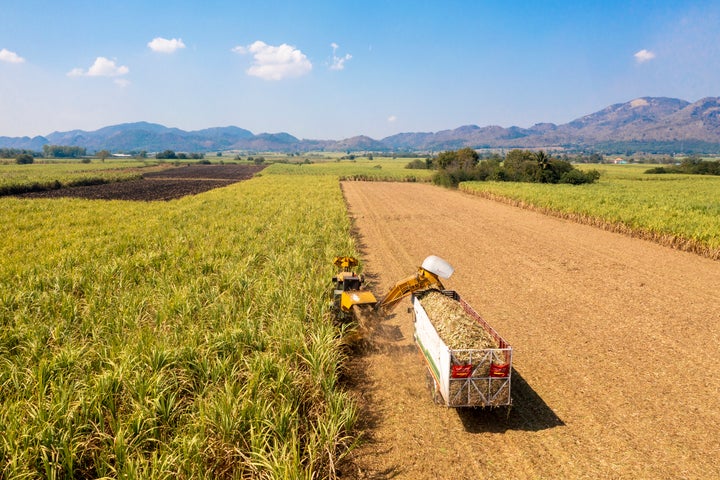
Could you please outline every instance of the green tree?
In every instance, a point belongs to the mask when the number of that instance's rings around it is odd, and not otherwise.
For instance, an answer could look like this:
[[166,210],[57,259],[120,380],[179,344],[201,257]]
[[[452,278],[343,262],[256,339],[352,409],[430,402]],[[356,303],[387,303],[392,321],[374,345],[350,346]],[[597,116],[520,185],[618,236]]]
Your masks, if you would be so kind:
[[47,144],[43,146],[43,156],[47,158],[78,158],[86,155],[86,149],[82,147],[73,146],[51,145]]
[[426,162],[420,159],[414,159],[405,166],[406,169],[427,169],[427,165]]
[[537,162],[539,168],[542,169],[552,168],[550,164],[550,157],[544,151],[540,150],[534,154],[535,161]]
[[479,162],[476,168],[476,179],[483,181],[489,180],[492,181],[500,181],[504,180],[504,175],[500,160],[497,158],[492,157],[490,158]]
[[520,181],[527,172],[528,163],[534,163],[533,152],[525,150],[513,149],[506,154],[503,164],[504,173],[507,179],[513,181]]
[[[529,164],[527,169],[532,177],[532,181],[539,183],[558,183],[559,177],[555,168],[555,162],[544,151],[541,150],[532,154],[536,164],[533,169]],[[557,162],[562,162],[558,160]]]
[[439,153],[435,160],[435,163],[440,170],[445,170],[450,168],[457,163],[457,151],[444,151]]
[[15,160],[17,165],[18,164],[30,164],[34,163],[34,159],[31,155],[27,154],[21,154],[17,156]]
[[600,172],[594,169],[586,172],[574,168],[566,172],[560,177],[559,183],[564,183],[576,185],[587,183],[593,183],[600,178]]
[[105,149],[98,151],[96,154],[96,155],[103,163],[108,157],[112,156],[111,155],[110,151],[109,151]]
[[166,150],[162,152],[158,152],[156,155],[156,159],[177,159],[178,157],[174,151],[172,150]]
[[[436,157],[435,162],[438,168],[438,172],[433,176],[433,182],[439,185],[448,186],[456,186],[461,182],[477,179],[477,171],[476,167],[480,157],[474,149],[467,147],[454,151],[446,151],[442,152]],[[418,162],[423,162],[419,159]]]
[[474,149],[467,147],[461,149],[457,150],[456,155],[457,163],[457,167],[465,170],[469,170],[477,165],[479,160],[479,155]]

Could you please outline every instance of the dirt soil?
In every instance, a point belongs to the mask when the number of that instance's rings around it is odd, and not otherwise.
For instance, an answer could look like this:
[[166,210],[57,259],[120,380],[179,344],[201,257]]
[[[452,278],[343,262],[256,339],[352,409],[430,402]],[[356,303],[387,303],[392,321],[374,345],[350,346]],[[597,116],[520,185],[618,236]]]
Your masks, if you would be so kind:
[[17,196],[28,198],[45,198],[74,197],[90,199],[115,200],[135,200],[146,201],[169,200],[197,194],[250,178],[265,167],[252,165],[202,165],[198,164],[167,168],[162,170],[144,173],[143,179],[88,186],[82,186],[22,194]]
[[444,285],[459,292],[514,348],[511,410],[451,409],[433,404],[426,380],[424,361],[414,345],[409,301],[402,302],[389,316],[376,320],[364,346],[352,358],[348,371],[353,395],[358,397],[365,440],[340,467],[341,478],[357,479],[620,478],[649,479],[720,478],[720,262],[688,253],[431,185],[369,182],[343,182],[343,188],[359,241],[365,269],[377,297],[386,292],[394,282],[414,273],[427,255],[436,254],[455,266],[455,273]]

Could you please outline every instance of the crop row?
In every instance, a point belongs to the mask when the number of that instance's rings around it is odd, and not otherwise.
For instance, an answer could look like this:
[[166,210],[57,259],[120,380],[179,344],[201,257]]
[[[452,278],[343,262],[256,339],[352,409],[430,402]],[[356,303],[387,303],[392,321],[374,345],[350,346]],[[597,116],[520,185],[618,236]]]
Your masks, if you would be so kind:
[[136,203],[66,199],[38,200],[0,199],[0,393],[0,478],[331,478],[336,462],[349,447],[356,414],[354,405],[338,385],[338,369],[343,360],[340,335],[330,316],[327,292],[334,254],[355,252],[337,178],[320,176],[302,177],[271,175],[176,201]]

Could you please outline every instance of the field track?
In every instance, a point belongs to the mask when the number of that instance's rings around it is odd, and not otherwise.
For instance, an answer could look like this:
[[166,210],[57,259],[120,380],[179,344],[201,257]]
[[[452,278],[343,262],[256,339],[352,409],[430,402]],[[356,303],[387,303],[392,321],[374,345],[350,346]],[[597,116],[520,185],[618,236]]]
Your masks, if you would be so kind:
[[454,276],[444,283],[471,303],[514,347],[513,406],[508,415],[503,412],[446,409],[433,404],[427,387],[424,364],[412,340],[412,320],[406,300],[373,327],[366,344],[352,360],[349,373],[352,387],[359,400],[366,430],[365,441],[342,466],[342,478],[452,479],[481,478],[720,478],[720,269],[720,262],[654,244],[430,185],[369,182],[343,182],[343,189],[357,233],[366,273],[380,296],[396,281],[412,274],[428,254],[440,255],[456,267]]

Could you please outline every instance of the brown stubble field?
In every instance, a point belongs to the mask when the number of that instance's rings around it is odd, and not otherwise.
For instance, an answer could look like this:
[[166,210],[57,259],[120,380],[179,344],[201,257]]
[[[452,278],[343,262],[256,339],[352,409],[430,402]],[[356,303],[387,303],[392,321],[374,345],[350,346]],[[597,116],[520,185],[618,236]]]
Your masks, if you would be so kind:
[[413,342],[409,301],[402,302],[391,314],[377,320],[349,366],[350,383],[361,407],[365,440],[342,466],[342,478],[450,478],[720,478],[720,266],[719,262],[606,231],[430,185],[369,182],[343,182],[343,189],[358,239],[366,273],[377,296],[382,294],[396,281],[412,274],[428,254],[440,255],[455,267],[455,273],[444,285],[457,291],[514,346],[513,404],[511,411],[455,410],[434,405],[427,389],[424,363]]

